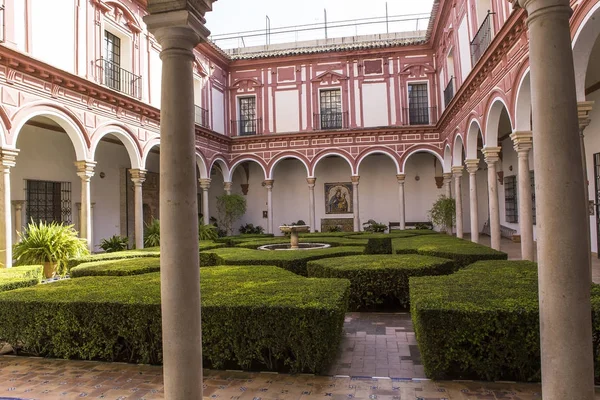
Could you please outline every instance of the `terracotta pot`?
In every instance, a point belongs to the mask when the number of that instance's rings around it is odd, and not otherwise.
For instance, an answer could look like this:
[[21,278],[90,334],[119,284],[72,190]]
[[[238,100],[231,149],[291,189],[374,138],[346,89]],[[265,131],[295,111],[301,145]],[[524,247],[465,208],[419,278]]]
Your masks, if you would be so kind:
[[51,278],[55,275],[57,268],[57,263],[55,262],[44,262],[43,265],[44,278],[49,279]]

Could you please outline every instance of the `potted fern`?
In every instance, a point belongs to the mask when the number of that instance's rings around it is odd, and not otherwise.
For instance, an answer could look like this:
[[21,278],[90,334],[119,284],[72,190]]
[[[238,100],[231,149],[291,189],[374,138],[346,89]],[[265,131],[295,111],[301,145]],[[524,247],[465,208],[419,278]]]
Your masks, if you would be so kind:
[[50,223],[41,222],[37,223],[32,221],[20,235],[20,242],[14,245],[13,254],[16,261],[16,265],[22,265],[43,264],[44,268],[44,274],[47,279],[52,278],[56,273],[63,274],[66,269],[66,263],[68,259],[78,257],[89,254],[87,247],[86,241],[77,237],[77,232],[73,229],[73,225],[65,225],[54,222]]

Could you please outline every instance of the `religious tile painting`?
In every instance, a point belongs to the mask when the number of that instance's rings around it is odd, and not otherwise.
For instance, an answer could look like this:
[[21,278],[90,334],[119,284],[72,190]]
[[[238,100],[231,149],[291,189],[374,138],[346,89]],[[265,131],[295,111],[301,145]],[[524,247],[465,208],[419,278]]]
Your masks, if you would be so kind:
[[353,187],[351,182],[341,183],[337,183],[324,183],[325,189],[324,191],[325,195],[325,206],[326,214],[353,214]]

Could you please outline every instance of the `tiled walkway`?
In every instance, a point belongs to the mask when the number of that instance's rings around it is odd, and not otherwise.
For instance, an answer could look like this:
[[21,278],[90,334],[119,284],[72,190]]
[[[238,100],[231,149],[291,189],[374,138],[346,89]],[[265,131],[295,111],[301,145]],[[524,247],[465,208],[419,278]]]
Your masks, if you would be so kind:
[[[526,400],[541,399],[539,385],[531,384],[464,382],[437,382],[422,380],[336,378],[305,375],[286,375],[247,373],[223,371],[205,371],[204,388],[204,399],[253,400],[357,399],[400,400]],[[161,367],[128,365],[124,364],[53,360],[0,356],[0,397],[27,399],[58,400],[87,398],[94,399],[139,399],[163,399]],[[595,397],[600,400],[600,390]]]

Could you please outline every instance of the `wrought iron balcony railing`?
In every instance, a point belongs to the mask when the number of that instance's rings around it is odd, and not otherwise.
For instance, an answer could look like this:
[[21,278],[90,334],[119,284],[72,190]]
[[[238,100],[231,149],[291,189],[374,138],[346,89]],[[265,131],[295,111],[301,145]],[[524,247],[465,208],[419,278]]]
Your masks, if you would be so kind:
[[199,106],[195,106],[195,123],[204,127],[209,128],[209,125],[208,110],[205,109]]
[[323,130],[344,129],[348,128],[348,112],[332,112],[328,113],[314,113],[314,121],[313,125],[315,130]]
[[262,134],[262,119],[258,118],[259,119],[251,119],[231,120],[231,132],[233,136],[247,136],[251,135]]
[[142,84],[141,76],[136,75],[122,68],[118,64],[102,58],[95,61],[98,69],[98,78],[102,84],[110,88],[140,100]]
[[446,109],[452,100],[455,94],[455,77],[451,77],[449,81],[447,86],[444,91],[444,101],[445,107]]
[[470,46],[471,50],[472,66],[474,67],[483,55],[490,45],[492,41],[493,36],[492,27],[492,18],[491,16],[495,14],[489,11],[488,12],[486,17],[483,21]]
[[409,108],[403,108],[403,120],[405,125],[435,125],[437,122],[437,107],[410,106]]

